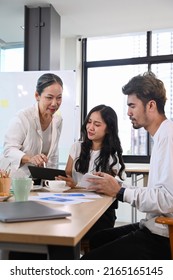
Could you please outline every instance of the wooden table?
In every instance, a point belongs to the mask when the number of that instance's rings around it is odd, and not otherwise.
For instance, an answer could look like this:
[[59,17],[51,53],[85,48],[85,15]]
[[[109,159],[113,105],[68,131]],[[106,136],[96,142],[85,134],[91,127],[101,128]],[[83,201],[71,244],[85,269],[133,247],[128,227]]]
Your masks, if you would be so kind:
[[[135,163],[127,163],[126,166],[126,172],[127,176],[131,176],[132,180],[131,182],[133,186],[137,186],[137,176],[139,175],[143,175],[143,186],[145,187],[147,186],[149,170],[149,164]],[[132,212],[131,213],[132,223],[136,223],[137,221],[137,210],[136,208],[132,206],[131,209]]]
[[[16,250],[28,252],[46,252],[47,245],[57,245],[57,252],[59,252],[58,259],[79,259],[80,255],[80,241],[83,237],[94,224],[113,202],[113,198],[106,196],[102,196],[101,198],[97,198],[90,202],[85,202],[83,203],[70,205],[46,204],[47,205],[54,208],[58,208],[70,212],[73,216],[63,219],[51,220],[26,222],[14,223],[8,223],[10,224],[0,222],[0,249],[4,251],[9,250]],[[5,259],[5,254],[2,254],[2,258]]]

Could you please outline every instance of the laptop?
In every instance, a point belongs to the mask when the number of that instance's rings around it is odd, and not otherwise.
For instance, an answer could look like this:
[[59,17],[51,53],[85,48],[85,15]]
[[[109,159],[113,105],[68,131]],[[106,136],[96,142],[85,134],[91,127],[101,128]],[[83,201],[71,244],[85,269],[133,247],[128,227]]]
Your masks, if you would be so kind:
[[57,209],[53,209],[38,202],[34,201],[23,201],[21,202],[6,202],[0,203],[0,221],[3,222],[7,223],[16,222],[30,221],[43,220],[57,219],[64,218],[71,216],[71,213]]
[[41,167],[34,166],[30,165],[29,167],[28,165],[28,168],[30,172],[33,179],[40,179],[51,180],[55,180],[55,176],[56,177],[60,175],[66,177],[67,177],[65,171],[65,170],[56,169]]

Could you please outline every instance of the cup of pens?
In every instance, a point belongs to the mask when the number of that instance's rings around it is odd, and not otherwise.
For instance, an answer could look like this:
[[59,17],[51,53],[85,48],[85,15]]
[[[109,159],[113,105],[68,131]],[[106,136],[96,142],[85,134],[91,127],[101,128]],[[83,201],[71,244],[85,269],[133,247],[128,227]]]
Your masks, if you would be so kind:
[[11,180],[10,175],[8,171],[0,170],[0,196],[8,196],[10,193],[11,184]]

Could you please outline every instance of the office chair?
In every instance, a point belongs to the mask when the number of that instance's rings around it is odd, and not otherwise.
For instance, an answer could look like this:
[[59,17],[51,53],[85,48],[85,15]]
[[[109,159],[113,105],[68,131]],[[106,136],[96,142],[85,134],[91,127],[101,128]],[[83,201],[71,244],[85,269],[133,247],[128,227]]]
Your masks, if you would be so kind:
[[163,224],[167,224],[168,225],[169,233],[170,242],[171,254],[172,260],[173,258],[173,218],[169,217],[165,217],[161,216],[162,217],[157,217],[155,221],[157,223]]

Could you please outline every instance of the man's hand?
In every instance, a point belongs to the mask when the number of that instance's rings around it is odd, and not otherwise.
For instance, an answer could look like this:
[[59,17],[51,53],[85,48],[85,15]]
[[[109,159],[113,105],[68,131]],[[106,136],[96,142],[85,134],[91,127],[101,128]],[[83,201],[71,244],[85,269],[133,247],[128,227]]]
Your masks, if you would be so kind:
[[[108,174],[101,172],[97,172],[92,174],[97,175],[98,175],[98,178],[91,178],[86,181],[90,182],[92,184],[89,188],[88,186],[88,190],[92,190],[98,193],[102,193],[109,196],[114,197],[116,197],[116,195],[119,191],[121,187],[121,186],[116,179],[112,176]],[[99,178],[100,177],[102,178]]]

